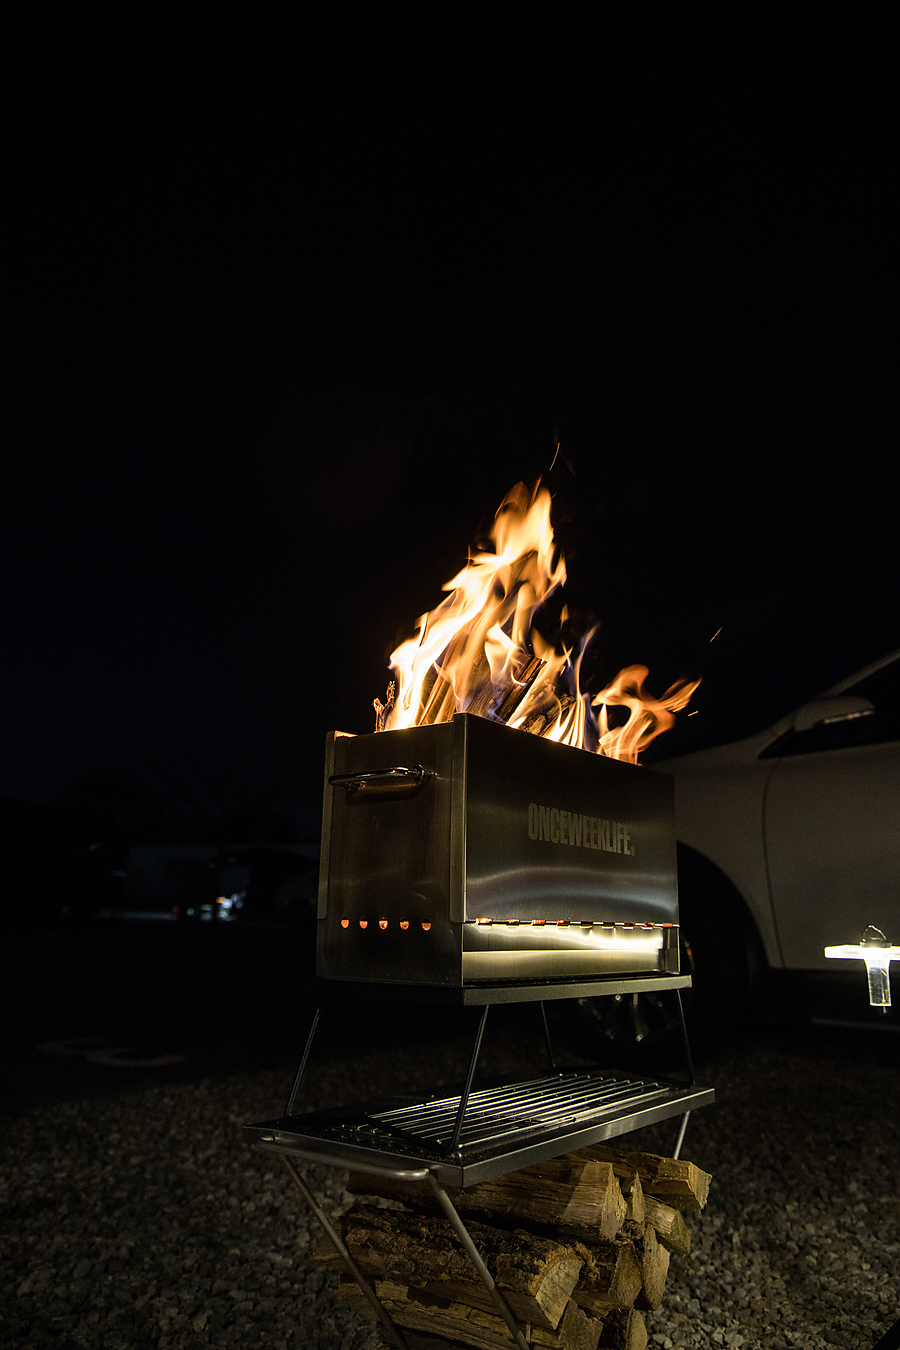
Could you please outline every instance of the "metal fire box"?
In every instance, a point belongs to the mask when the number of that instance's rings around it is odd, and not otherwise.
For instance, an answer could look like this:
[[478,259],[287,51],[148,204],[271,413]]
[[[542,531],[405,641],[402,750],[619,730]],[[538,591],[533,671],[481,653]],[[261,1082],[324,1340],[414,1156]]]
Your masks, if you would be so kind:
[[576,749],[469,714],[457,714],[451,722],[360,736],[333,733],[327,738],[316,974],[326,979],[458,987],[484,981],[525,981],[652,972],[678,974],[678,920],[673,783],[667,775]]

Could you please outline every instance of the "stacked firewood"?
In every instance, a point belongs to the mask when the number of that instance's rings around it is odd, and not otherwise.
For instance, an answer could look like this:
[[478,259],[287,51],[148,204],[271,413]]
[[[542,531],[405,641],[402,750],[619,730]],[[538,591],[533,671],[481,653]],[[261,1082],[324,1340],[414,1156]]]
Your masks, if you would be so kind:
[[[691,1237],[682,1212],[701,1208],[706,1202],[711,1177],[689,1162],[597,1145],[449,1194],[487,1266],[519,1322],[528,1343],[543,1350],[644,1350],[648,1339],[643,1313],[661,1305],[671,1251],[687,1253]],[[343,1216],[341,1232],[350,1253],[413,1350],[440,1350],[461,1344],[485,1350],[510,1350],[510,1332],[429,1188],[407,1185],[351,1173],[350,1193],[402,1203],[403,1209],[358,1202]],[[339,1288],[363,1317],[375,1315],[354,1281],[345,1274]],[[341,1259],[323,1236],[314,1258],[342,1270]]]

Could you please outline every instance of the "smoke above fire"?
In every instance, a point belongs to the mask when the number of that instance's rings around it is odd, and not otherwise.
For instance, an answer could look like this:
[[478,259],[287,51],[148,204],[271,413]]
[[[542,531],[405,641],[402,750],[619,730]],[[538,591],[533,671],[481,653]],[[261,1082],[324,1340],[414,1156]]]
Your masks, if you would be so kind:
[[595,753],[634,763],[653,738],[673,725],[676,712],[685,707],[700,680],[675,682],[658,700],[646,689],[647,667],[639,665],[626,666],[606,687],[594,692],[582,687],[583,657],[597,633],[596,627],[571,645],[549,642],[538,629],[541,608],[566,582],[565,560],[555,544],[551,518],[551,495],[538,481],[532,488],[520,482],[503,498],[490,533],[494,551],[471,553],[464,569],[442,587],[448,597],[417,620],[416,635],[400,645],[391,655],[392,678],[385,701],[374,700],[377,732],[448,721],[458,712],[467,712]]

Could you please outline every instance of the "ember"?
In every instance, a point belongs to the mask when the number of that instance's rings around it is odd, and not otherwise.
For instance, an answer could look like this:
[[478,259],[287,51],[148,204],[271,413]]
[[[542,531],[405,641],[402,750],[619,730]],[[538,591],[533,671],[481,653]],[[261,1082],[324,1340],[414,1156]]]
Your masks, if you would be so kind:
[[[636,763],[641,749],[673,724],[675,713],[685,707],[700,681],[679,680],[658,700],[644,687],[649,670],[640,664],[626,667],[605,687],[595,694],[581,687],[582,660],[596,628],[571,647],[546,641],[534,623],[542,606],[566,581],[565,561],[556,547],[550,517],[551,495],[538,481],[532,489],[520,482],[506,496],[496,514],[491,536],[495,551],[471,554],[465,568],[442,588],[450,594],[441,604],[418,619],[416,636],[401,644],[391,655],[392,680],[384,703],[375,699],[376,731],[393,730],[448,721],[458,712],[468,712],[560,742],[620,760]],[[611,718],[610,709],[623,710]]]

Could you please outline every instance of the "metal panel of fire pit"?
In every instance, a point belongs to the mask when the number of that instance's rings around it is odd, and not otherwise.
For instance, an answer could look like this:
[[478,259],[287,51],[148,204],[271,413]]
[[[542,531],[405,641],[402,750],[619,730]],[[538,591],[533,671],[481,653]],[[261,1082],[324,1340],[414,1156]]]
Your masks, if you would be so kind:
[[334,980],[457,986],[483,981],[612,976],[643,972],[678,974],[677,900],[673,788],[668,776],[563,745],[468,714],[457,714],[451,722],[357,737],[334,735],[328,741],[320,882],[317,975]]
[[287,1117],[245,1126],[245,1134],[253,1143],[343,1166],[428,1167],[444,1185],[467,1186],[707,1105],[715,1100],[712,1088],[681,1088],[664,1082],[605,1071],[568,1071],[541,1079],[474,1091],[469,1098],[459,1148],[449,1155],[446,1148],[461,1097],[405,1099],[354,1105],[297,1117]]

